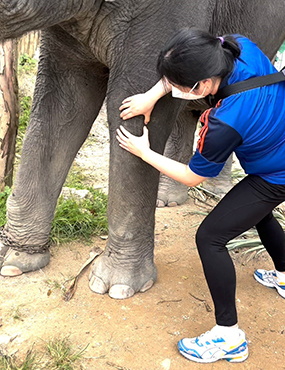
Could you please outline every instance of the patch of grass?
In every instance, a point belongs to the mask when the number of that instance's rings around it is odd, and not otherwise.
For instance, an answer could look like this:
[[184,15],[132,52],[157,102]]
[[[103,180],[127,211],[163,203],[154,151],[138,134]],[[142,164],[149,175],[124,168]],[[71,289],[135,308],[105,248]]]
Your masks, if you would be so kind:
[[47,285],[52,289],[50,290],[60,290],[65,292],[66,288],[65,289],[64,283],[61,283],[57,280],[53,280],[47,279],[49,280],[46,280]]
[[53,291],[57,290],[59,291],[64,295],[67,289],[65,285],[75,278],[72,276],[68,278],[64,278],[62,282],[58,281],[60,280],[54,280],[48,279],[44,282],[48,285],[49,288],[48,295],[49,297]]
[[70,169],[66,180],[64,186],[71,188],[74,188],[79,190],[81,189],[85,189],[86,187],[85,182],[86,184],[87,178],[82,172],[81,168],[75,163],[74,163]]
[[53,243],[57,243],[71,241],[82,237],[88,240],[91,235],[99,235],[107,232],[108,228],[107,219],[107,196],[101,192],[92,188],[88,188],[90,195],[88,198],[78,200],[74,197],[67,199],[60,197],[57,206],[54,219],[52,223],[51,240]]
[[[107,210],[107,195],[99,191],[92,188],[88,188],[90,193],[89,197],[81,200],[74,197],[65,200],[62,196],[59,199],[52,225],[51,235],[50,237],[52,242],[58,244],[61,242],[68,242],[82,237],[88,240],[93,235],[100,235],[108,233]],[[6,186],[4,191],[0,193],[0,227],[6,225],[6,204],[8,196],[10,195],[12,190]]]
[[21,306],[24,306],[22,305],[13,305],[11,309],[11,318],[12,316],[13,320],[16,320],[23,321],[24,314],[23,313],[21,310]]
[[[68,242],[82,237],[88,240],[93,235],[99,235],[106,234],[108,230],[107,213],[107,195],[99,191],[92,188],[88,188],[90,194],[88,198],[80,199],[73,197],[65,199],[61,196],[58,201],[54,219],[52,223],[52,228],[50,237],[52,242],[58,244],[61,242]],[[0,193],[0,227],[6,225],[6,205],[8,196],[10,195],[12,190],[6,186],[4,191]]]
[[52,370],[75,370],[81,368],[80,361],[83,357],[84,352],[88,346],[87,344],[83,349],[75,350],[73,346],[68,338],[61,339],[55,339],[45,342],[45,346],[44,350],[47,354],[45,360],[42,353],[34,353],[33,347],[28,351],[23,361],[20,361],[14,356],[5,355],[0,352],[0,370],[37,370],[41,369]]
[[28,96],[23,96],[20,101],[20,108],[19,127],[20,129],[25,130],[28,126],[30,117],[30,113],[32,104],[32,97]]
[[16,143],[16,159],[20,158],[24,138],[29,122],[30,118],[30,114],[32,103],[32,98],[29,96],[24,96],[20,98],[20,105],[19,120],[19,124]]
[[10,188],[6,186],[3,192],[0,193],[0,227],[4,226],[6,222],[6,205],[8,196],[11,194],[11,188]]
[[[20,108],[19,117],[19,125],[16,143],[16,158],[20,157],[22,146],[24,136],[29,123],[30,118],[30,114],[32,103],[32,98],[29,94],[29,90],[25,89],[21,90],[21,83],[20,86],[20,99],[19,104]],[[31,77],[36,75],[38,63],[36,59],[32,58],[27,54],[20,54],[18,64],[18,68],[19,80],[24,79],[24,85],[25,83],[25,76],[27,75],[29,80],[31,80]]]
[[236,169],[232,170],[231,175],[231,179],[232,177],[233,184],[236,184],[243,179],[246,175],[242,169]]
[[18,70],[19,74],[35,74],[37,69],[37,64],[38,64],[36,59],[30,57],[28,54],[25,53],[20,55],[18,65]]
[[38,369],[37,364],[36,357],[33,353],[32,349],[27,352],[27,354],[25,358],[22,362],[17,361],[13,358],[9,356],[6,356],[0,357],[0,369],[3,370],[36,370]]
[[48,341],[46,348],[47,353],[49,358],[48,367],[49,370],[73,370],[77,368],[77,364],[80,359],[82,359],[83,353],[86,349],[88,345],[81,350],[77,351],[74,350],[68,338],[61,339],[56,339]]

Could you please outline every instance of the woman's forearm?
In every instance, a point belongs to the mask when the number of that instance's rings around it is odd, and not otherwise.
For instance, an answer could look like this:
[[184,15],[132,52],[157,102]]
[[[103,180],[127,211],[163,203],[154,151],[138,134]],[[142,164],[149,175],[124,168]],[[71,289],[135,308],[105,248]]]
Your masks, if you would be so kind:
[[169,177],[190,187],[196,186],[205,180],[206,178],[198,175],[191,171],[188,165],[175,161],[149,149],[145,150],[141,158],[146,162],[151,165],[164,174]]
[[166,80],[162,79],[161,79],[149,90],[146,93],[151,99],[154,102],[156,102],[161,98],[167,94],[171,91],[171,86]]
[[151,165],[159,171],[171,178],[188,186],[195,186],[199,184],[205,180],[205,177],[200,176],[191,171],[188,165],[175,161],[160,154],[150,149],[149,141],[148,136],[148,130],[146,126],[143,127],[143,136],[137,136],[133,135],[127,130],[122,126],[117,130],[117,139],[119,142],[119,144],[122,148],[139,157],[147,163]]

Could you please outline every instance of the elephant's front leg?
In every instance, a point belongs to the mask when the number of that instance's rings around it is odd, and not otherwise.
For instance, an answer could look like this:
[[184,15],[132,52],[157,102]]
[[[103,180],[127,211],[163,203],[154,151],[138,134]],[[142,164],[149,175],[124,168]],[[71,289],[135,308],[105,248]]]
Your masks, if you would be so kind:
[[106,92],[107,81],[102,72],[98,70],[94,63],[84,59],[84,52],[79,44],[74,46],[74,41],[59,28],[55,28],[43,34],[43,41],[30,124],[24,142],[20,167],[16,179],[14,189],[8,200],[7,207],[8,220],[1,239],[2,243],[11,247],[5,256],[1,272],[5,276],[12,276],[41,268],[49,262],[50,255],[48,248],[49,234],[57,200],[70,167],[77,152],[86,138],[103,102]]
[[[194,134],[199,116],[198,112],[188,109],[186,106],[180,113],[165,147],[164,155],[170,158],[185,164],[189,163],[191,156],[192,158],[193,152]],[[157,207],[172,206],[176,206],[185,202],[188,196],[188,187],[162,174],[160,177],[159,187],[157,201]]]
[[[159,175],[157,171],[144,163],[139,159],[124,151],[118,145],[113,136],[111,143],[109,180],[108,213],[109,237],[104,254],[95,261],[90,276],[90,289],[96,293],[104,294],[109,291],[109,295],[113,298],[121,299],[131,297],[137,292],[143,292],[152,287],[157,278],[157,271],[153,260],[154,240],[154,213]],[[126,125],[130,130],[130,126]]]
[[[155,210],[159,176],[159,172],[135,156],[120,148],[116,136],[116,130],[121,123],[131,132],[136,135],[142,135],[143,123],[143,117],[138,117],[125,121],[119,119],[119,106],[128,93],[122,94],[119,88],[121,82],[117,82],[113,92],[108,98],[108,118],[110,130],[110,160],[109,183],[108,211],[109,231],[109,238],[103,255],[96,260],[92,268],[89,285],[92,291],[103,294],[109,291],[109,295],[113,298],[121,299],[130,297],[137,292],[144,292],[154,284],[157,274],[156,267],[154,263],[154,242]],[[151,146],[155,151],[162,153],[167,139],[169,135],[178,112],[180,101],[173,105],[171,97],[167,96],[157,103],[152,115],[152,121],[148,126]]]

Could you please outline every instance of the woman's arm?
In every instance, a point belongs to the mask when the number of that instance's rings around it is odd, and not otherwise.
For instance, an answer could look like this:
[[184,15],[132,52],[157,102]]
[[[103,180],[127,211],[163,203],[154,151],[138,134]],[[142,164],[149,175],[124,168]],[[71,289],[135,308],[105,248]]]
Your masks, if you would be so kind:
[[203,182],[206,178],[198,175],[191,171],[188,165],[175,161],[157,153],[150,149],[148,137],[148,131],[146,127],[144,127],[144,132],[142,136],[138,137],[131,134],[125,128],[121,126],[117,131],[117,137],[119,144],[122,148],[139,157],[149,164],[156,168],[159,171],[171,178],[184,184],[188,186],[195,186]]
[[168,82],[166,79],[163,78],[156,83],[151,89],[146,92],[146,94],[150,97],[156,102],[162,97],[171,92],[172,88],[172,87]]
[[125,99],[119,109],[121,112],[120,117],[124,120],[131,118],[138,115],[145,115],[145,125],[150,121],[150,116],[153,109],[157,101],[162,97],[171,91],[171,85],[166,82],[168,81],[161,79],[160,81],[144,94],[140,94],[134,95]]

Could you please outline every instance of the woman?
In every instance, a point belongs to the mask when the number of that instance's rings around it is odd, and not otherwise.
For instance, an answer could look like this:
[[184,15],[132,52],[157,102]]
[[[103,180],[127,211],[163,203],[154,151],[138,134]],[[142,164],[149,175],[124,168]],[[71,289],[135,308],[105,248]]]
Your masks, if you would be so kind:
[[[197,149],[189,164],[185,165],[172,160],[152,151],[149,146],[148,131],[145,126],[142,138],[132,135],[121,126],[117,133],[117,138],[121,147],[139,157],[168,176],[189,186],[195,186],[209,177],[218,176],[231,152],[235,152],[243,168],[248,175],[228,193],[205,219],[197,231],[196,242],[206,278],[215,307],[216,326],[210,331],[195,338],[184,338],[178,344],[179,350],[184,357],[197,362],[212,362],[223,359],[233,362],[242,362],[249,356],[245,333],[238,328],[235,300],[236,279],[234,267],[226,246],[227,242],[255,225],[262,242],[273,260],[275,271],[256,270],[253,277],[264,286],[276,288],[280,295],[285,299],[285,239],[283,230],[272,214],[272,210],[285,199],[285,83],[279,83],[232,95],[219,102],[217,106],[204,112],[200,119],[204,125],[201,131]],[[160,53],[157,66],[161,79],[153,88],[145,93],[125,99],[121,107],[121,118],[127,119],[139,114],[145,115],[145,124],[149,121],[152,110],[157,100],[172,90],[172,95],[186,99],[196,99],[215,94],[222,87],[253,77],[277,72],[268,59],[251,41],[244,37],[228,35],[216,38],[205,32],[197,30],[183,30],[176,34]]]

